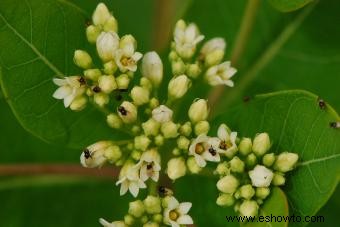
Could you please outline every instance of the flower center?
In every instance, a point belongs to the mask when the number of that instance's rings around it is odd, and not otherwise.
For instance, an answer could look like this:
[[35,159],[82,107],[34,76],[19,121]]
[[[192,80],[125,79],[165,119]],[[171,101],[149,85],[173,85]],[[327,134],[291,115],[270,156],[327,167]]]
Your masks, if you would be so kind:
[[131,65],[135,64],[135,62],[132,58],[124,57],[123,57],[121,61],[122,65],[125,66]]
[[177,211],[175,210],[171,210],[169,214],[169,218],[173,221],[176,221],[178,219],[179,215]]
[[202,143],[198,143],[197,145],[196,143],[195,149],[195,153],[200,155],[201,154],[204,152],[204,147]]
[[221,141],[219,147],[221,149],[226,150],[232,147],[233,145],[230,140],[226,141]]
[[151,170],[153,168],[153,164],[152,163],[148,163],[150,164],[146,164],[148,165],[146,166],[147,170]]

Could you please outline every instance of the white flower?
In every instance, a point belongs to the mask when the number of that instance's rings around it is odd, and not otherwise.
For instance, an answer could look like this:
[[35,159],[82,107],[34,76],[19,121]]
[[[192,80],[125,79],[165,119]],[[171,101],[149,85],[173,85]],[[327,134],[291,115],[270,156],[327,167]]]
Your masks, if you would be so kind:
[[160,123],[164,123],[172,120],[173,111],[166,106],[164,105],[160,105],[160,106],[152,110],[152,118],[158,122]]
[[230,66],[230,62],[227,61],[215,66],[210,67],[207,71],[205,76],[208,82],[211,86],[222,85],[226,85],[232,87],[234,86],[234,82],[231,80],[230,79],[237,71],[236,69]]
[[140,173],[140,179],[144,182],[150,178],[154,181],[157,182],[159,178],[159,171],[161,170],[160,161],[160,156],[156,149],[152,149],[143,153],[141,157],[139,162],[136,164],[135,168],[139,169]]
[[143,55],[139,52],[135,52],[136,46],[136,42],[132,35],[126,35],[120,40],[119,49],[116,51],[115,56],[115,61],[121,72],[125,72],[130,71],[135,72],[137,69],[137,62],[141,59]]
[[237,149],[236,140],[237,136],[237,132],[233,132],[229,133],[228,131],[228,127],[224,124],[221,124],[218,129],[218,133],[217,131],[218,137],[221,141],[219,145],[219,152],[228,155],[232,155],[234,151],[238,150]]
[[194,23],[190,23],[188,26],[183,20],[179,20],[176,24],[174,33],[175,49],[178,54],[183,58],[191,58],[195,52],[196,50],[196,45],[204,39],[204,35],[200,35],[199,31],[197,27]]
[[110,141],[100,141],[87,147],[82,153],[80,159],[80,161],[83,167],[89,168],[100,167],[107,161],[107,156],[106,158],[105,152],[111,145],[112,147],[112,142]]
[[154,52],[149,52],[144,55],[142,62],[142,75],[147,78],[156,86],[158,86],[161,82],[163,78],[163,65],[162,61],[157,53],[153,51]]
[[226,43],[224,39],[222,38],[216,37],[218,38],[214,38],[206,42],[203,46],[200,52],[200,59],[204,60],[204,62],[206,66],[210,66],[218,64],[222,61],[224,54],[226,46]]
[[54,92],[53,97],[57,99],[63,99],[65,108],[69,107],[74,100],[85,92],[85,87],[82,82],[82,78],[79,76],[73,76],[69,77],[66,77],[63,79],[54,78],[53,81],[55,84],[59,86],[59,88]]
[[111,223],[110,223],[104,219],[102,218],[99,219],[100,224],[104,227],[125,227],[128,225],[125,225],[124,221],[115,221]]
[[252,185],[256,187],[269,187],[273,178],[273,172],[269,169],[264,166],[260,165],[256,165],[256,166],[253,170],[249,171],[249,176],[251,179]]
[[146,188],[146,187],[145,183],[141,180],[139,176],[139,172],[137,168],[134,168],[134,164],[130,162],[127,162],[122,168],[120,173],[119,180],[116,184],[117,185],[121,184],[120,193],[120,195],[123,195],[129,190],[131,194],[135,197],[137,197],[140,188]]
[[176,198],[172,197],[169,198],[169,199],[167,208],[165,208],[164,213],[164,223],[172,227],[180,227],[180,225],[188,225],[193,224],[193,221],[191,217],[187,214],[189,211],[192,205],[190,202],[187,202],[179,203]]
[[119,39],[118,35],[114,32],[102,32],[98,37],[96,43],[97,51],[100,58],[105,62],[107,62],[114,59],[114,57],[119,47]]
[[218,147],[221,141],[217,138],[209,137],[203,134],[201,134],[192,142],[189,148],[189,154],[194,156],[198,166],[203,167],[206,165],[206,161],[219,162],[220,160],[220,156],[218,152]]

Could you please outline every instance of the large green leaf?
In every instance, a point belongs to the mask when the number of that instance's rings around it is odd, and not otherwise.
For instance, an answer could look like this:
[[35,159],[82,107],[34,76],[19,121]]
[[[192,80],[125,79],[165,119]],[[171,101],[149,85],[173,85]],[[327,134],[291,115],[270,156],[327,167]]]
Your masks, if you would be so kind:
[[309,3],[314,0],[288,0],[290,1],[284,0],[268,0],[275,8],[283,12],[287,12],[296,10],[301,8]]
[[[240,136],[252,137],[259,132],[268,132],[273,143],[272,148],[272,152],[280,152],[287,151],[294,152],[299,154],[300,162],[295,170],[287,176],[288,180],[285,187],[283,189],[287,195],[290,207],[290,213],[303,216],[314,215],[326,202],[333,192],[339,180],[340,172],[340,149],[339,130],[330,127],[330,123],[339,120],[339,117],[333,109],[328,105],[323,109],[319,108],[318,97],[310,93],[302,91],[287,91],[257,96],[241,106],[219,117],[217,122],[224,122],[230,125],[234,129],[240,132]],[[292,223],[292,225],[302,225],[307,223]]]

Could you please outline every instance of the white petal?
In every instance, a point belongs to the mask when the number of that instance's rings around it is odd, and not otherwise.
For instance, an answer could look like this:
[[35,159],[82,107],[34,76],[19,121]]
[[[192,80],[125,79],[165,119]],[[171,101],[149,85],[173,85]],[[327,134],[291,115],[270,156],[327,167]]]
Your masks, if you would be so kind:
[[227,126],[225,124],[221,124],[218,129],[217,135],[218,133],[218,138],[219,138],[224,141],[224,139],[225,141],[227,137],[229,137],[227,129]]
[[195,155],[195,160],[198,166],[203,167],[207,166],[206,165],[206,161],[203,159],[204,158],[199,155]]
[[121,186],[120,191],[120,195],[122,195],[126,194],[127,190],[128,192],[129,187],[128,182],[127,183],[126,181],[122,183]]
[[180,225],[178,223],[171,220],[170,221],[171,227],[180,227]]
[[54,84],[59,85],[57,86],[62,86],[67,85],[67,83],[65,79],[54,78],[53,80]]
[[184,216],[180,216],[177,220],[178,223],[181,224],[193,224],[193,222],[192,218],[188,215],[182,215]]
[[178,208],[178,211],[182,214],[187,214],[192,206],[192,203],[188,202],[184,202],[180,204]]
[[235,143],[237,136],[237,132],[231,132],[230,136],[230,140],[234,143]]
[[68,86],[63,86],[59,88],[54,92],[53,97],[57,99],[63,99],[68,96],[72,93],[72,88],[71,88]]
[[157,171],[158,172],[154,172],[154,173],[151,177],[153,181],[158,182],[159,178],[159,172]]
[[176,209],[179,205],[179,203],[176,198],[172,196],[172,198],[171,196],[168,202],[168,209],[171,210]]
[[147,173],[147,166],[145,165],[143,165],[140,170],[140,178],[142,181],[146,181],[149,177]]
[[143,56],[140,52],[135,52],[132,57],[135,62],[139,61]]
[[64,98],[64,104],[65,108],[69,107],[75,98],[75,96],[74,95],[70,95]]
[[224,84],[230,87],[234,87],[234,82],[232,80],[228,80],[224,82]]
[[139,192],[139,188],[136,182],[131,182],[129,188],[130,193],[135,197],[137,197],[137,196]]

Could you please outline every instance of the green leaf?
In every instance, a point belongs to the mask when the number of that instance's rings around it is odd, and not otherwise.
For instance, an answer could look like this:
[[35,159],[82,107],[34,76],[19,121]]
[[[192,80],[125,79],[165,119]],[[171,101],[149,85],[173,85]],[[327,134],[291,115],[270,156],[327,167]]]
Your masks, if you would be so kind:
[[[290,207],[290,213],[295,215],[310,216],[315,214],[326,202],[330,197],[339,181],[340,171],[339,160],[340,162],[340,141],[339,139],[340,131],[329,126],[331,122],[339,121],[339,117],[332,107],[327,104],[325,109],[320,108],[318,101],[318,97],[310,93],[303,91],[286,91],[257,96],[234,110],[220,116],[215,122],[226,122],[231,128],[240,132],[240,136],[251,137],[260,132],[268,132],[273,143],[271,150],[276,153],[286,151],[298,153],[300,162],[295,170],[288,175],[286,184],[283,189],[287,195]],[[301,226],[307,223],[292,223],[293,226]]]
[[284,12],[288,12],[292,11],[297,10],[303,7],[309,3],[313,1],[314,0],[267,0],[278,10]]
[[279,217],[277,216],[283,217],[287,217],[289,216],[289,212],[287,199],[283,191],[279,188],[275,187],[271,191],[269,198],[264,201],[264,204],[260,209],[259,215],[263,217],[264,219],[259,220],[258,218],[256,222],[249,222],[242,225],[240,226],[247,227],[264,227],[268,226],[275,227],[284,227],[288,226],[288,220],[287,222],[283,221],[282,222],[276,221],[272,218],[270,217]]

